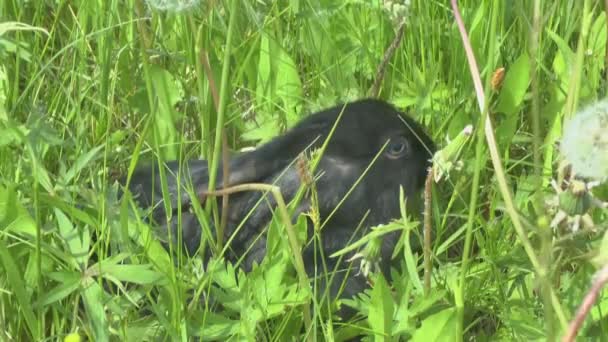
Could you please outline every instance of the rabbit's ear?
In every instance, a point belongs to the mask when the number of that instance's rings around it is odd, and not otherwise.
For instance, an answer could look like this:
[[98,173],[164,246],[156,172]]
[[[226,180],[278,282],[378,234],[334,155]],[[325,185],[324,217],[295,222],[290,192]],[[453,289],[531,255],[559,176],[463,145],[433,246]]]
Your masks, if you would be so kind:
[[[332,125],[333,121],[331,117],[323,116],[313,116],[304,120],[285,134],[276,138],[253,151],[240,154],[230,159],[227,185],[231,186],[246,183],[264,181],[279,173],[297,158],[299,154],[308,148],[320,146]],[[208,188],[209,172],[207,160],[191,160],[180,164],[178,161],[168,161],[163,164],[171,207],[175,208],[178,204],[178,193],[180,194],[181,206],[187,206],[191,202],[188,189],[192,189],[197,194],[204,194]],[[138,168],[132,176],[129,186],[131,192],[142,207],[154,207],[154,214],[155,218],[165,214],[162,193],[161,177],[157,164],[146,167]],[[223,172],[221,162],[217,170],[216,189],[221,189],[225,186],[223,178]]]
[[[185,163],[180,167],[179,161],[172,161],[166,162],[162,165],[171,206],[174,209],[178,203],[178,180],[182,184],[181,195],[182,204],[191,202],[187,191],[189,183],[195,185],[208,182],[208,172],[207,161],[203,160],[193,160]],[[163,196],[161,178],[161,174],[157,164],[153,165],[148,165],[136,169],[131,178],[128,189],[141,207],[148,208],[153,207],[153,218],[159,219],[166,215],[163,203]],[[127,179],[122,179],[121,184],[125,184]]]
[[[239,184],[269,180],[280,173],[288,166],[293,163],[300,154],[308,149],[320,147],[324,142],[324,140],[333,124],[332,118],[325,116],[316,116],[304,120],[283,135],[277,137],[265,144],[250,152],[244,153],[233,158],[230,163],[229,170],[229,184],[230,186]],[[219,189],[222,184],[222,172],[220,167],[217,176]]]
[[[206,192],[209,182],[208,160],[190,160],[180,164],[177,160],[164,162],[162,166],[171,208],[175,209],[178,205],[185,207],[191,204],[190,193],[200,194]],[[153,219],[160,219],[166,215],[161,179],[161,173],[157,164],[138,167],[133,174],[128,187],[135,200],[144,208],[153,208]],[[254,151],[237,156],[230,160],[229,167],[229,186],[263,180],[267,174],[271,174],[275,167],[275,161],[266,162],[258,159],[260,155]],[[217,171],[216,189],[222,189],[224,185],[222,164]],[[126,178],[121,181],[124,186]]]

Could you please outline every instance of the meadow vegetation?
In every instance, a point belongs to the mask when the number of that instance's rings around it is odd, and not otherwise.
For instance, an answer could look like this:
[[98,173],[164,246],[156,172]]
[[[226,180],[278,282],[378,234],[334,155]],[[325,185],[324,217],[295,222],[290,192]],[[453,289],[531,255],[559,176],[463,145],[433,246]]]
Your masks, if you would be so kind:
[[[2,0],[0,10],[0,340],[54,340],[79,337],[97,341],[190,340],[342,340],[359,335],[368,340],[446,341],[555,340],[565,334],[598,269],[608,264],[607,209],[589,204],[560,207],[570,188],[558,145],[565,124],[580,110],[604,98],[607,90],[607,12],[603,1],[457,1],[483,83],[484,102],[480,103],[452,6],[448,1],[314,0],[266,1],[234,0],[74,0],[40,1]],[[220,258],[205,270],[200,257],[185,258],[162,248],[155,230],[140,220],[131,201],[119,197],[116,179],[131,172],[139,161],[219,157],[222,131],[232,152],[268,141],[307,114],[346,101],[372,96],[379,74],[383,77],[376,94],[421,121],[440,148],[470,124],[474,127],[448,174],[432,186],[429,224],[432,232],[430,285],[424,283],[422,250],[404,248],[395,256],[403,266],[389,283],[378,277],[373,288],[353,300],[343,301],[361,313],[354,322],[339,321],[301,289],[284,242],[280,217],[273,221],[268,238],[279,247],[255,271],[246,274]],[[598,297],[578,333],[586,339],[605,340],[608,335],[608,297]],[[597,203],[608,200],[606,181],[581,195]],[[395,222],[415,238],[422,237],[422,227],[400,219]],[[378,70],[401,28],[403,34],[383,71]],[[567,153],[595,157],[582,147],[572,145]],[[302,307],[308,304],[313,314],[311,324],[305,324]],[[204,220],[219,219],[209,210],[199,213]],[[487,120],[496,138],[488,141]],[[595,134],[588,126],[579,135]],[[607,148],[597,156],[606,162]]]

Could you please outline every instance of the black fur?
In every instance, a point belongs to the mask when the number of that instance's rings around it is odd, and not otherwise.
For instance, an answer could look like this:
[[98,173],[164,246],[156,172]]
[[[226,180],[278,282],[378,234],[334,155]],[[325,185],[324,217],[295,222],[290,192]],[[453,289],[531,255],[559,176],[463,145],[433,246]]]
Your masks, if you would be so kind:
[[[323,222],[336,207],[388,140],[391,140],[368,172],[337,210],[321,231],[323,251],[330,270],[336,265],[336,260],[328,258],[330,254],[345,247],[349,240],[354,241],[369,231],[369,227],[388,222],[400,216],[399,203],[399,187],[403,186],[408,198],[413,199],[422,189],[434,144],[415,121],[399,112],[390,105],[380,100],[361,100],[328,109],[308,116],[286,133],[252,151],[230,158],[230,185],[254,182],[269,183],[276,182],[287,202],[293,198],[300,185],[300,176],[294,160],[309,146],[313,149],[321,147],[342,109],[344,113],[318,166],[317,173],[321,175],[316,181],[320,217]],[[272,215],[270,204],[274,206],[274,200],[269,195],[251,214],[230,244],[231,250],[227,257],[232,260],[240,258],[247,249],[252,248],[243,259],[244,269],[250,270],[254,262],[260,262],[265,253],[265,237],[260,238],[255,244],[251,243],[265,228]],[[142,207],[156,206],[152,213],[155,222],[166,222],[164,204],[154,203],[162,200],[161,186],[157,168],[140,168],[134,173],[129,187]],[[238,226],[261,198],[262,192],[241,192],[230,196],[229,212],[224,241],[228,240]],[[190,200],[186,190],[181,190],[182,216],[182,233],[185,249],[192,254],[198,249],[201,236],[201,228],[195,216],[186,210]],[[182,185],[191,181],[195,189],[206,189],[208,180],[208,166],[205,160],[187,161],[181,171]],[[172,226],[173,236],[177,236],[177,182],[178,162],[166,162],[166,177],[173,210]],[[342,295],[349,298],[366,287],[366,279],[351,271]],[[388,273],[390,256],[399,236],[385,236],[381,253],[383,270]],[[314,276],[314,251],[310,243],[302,255],[309,275]],[[330,288],[330,295],[336,295],[343,278],[337,276]],[[308,211],[310,198],[305,197],[296,212]],[[354,230],[369,209],[369,214],[358,234],[353,238]],[[223,183],[221,167],[217,179],[217,188],[221,190]],[[398,152],[402,146],[406,150]]]

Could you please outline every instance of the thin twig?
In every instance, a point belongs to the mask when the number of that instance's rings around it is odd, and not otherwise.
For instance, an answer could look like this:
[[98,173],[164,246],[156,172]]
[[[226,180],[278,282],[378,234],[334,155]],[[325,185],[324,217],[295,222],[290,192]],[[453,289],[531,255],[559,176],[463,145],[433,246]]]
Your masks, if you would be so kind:
[[563,342],[569,342],[574,341],[587,315],[591,308],[595,303],[602,289],[608,282],[608,265],[605,265],[601,270],[596,273],[595,278],[589,291],[580,306],[574,318],[571,322],[566,333],[562,339]]
[[[146,26],[146,21],[137,21],[137,26],[140,36],[141,34],[144,51],[150,49],[152,46],[152,36]],[[135,1],[134,5],[136,13],[139,18],[143,18],[145,15],[145,11],[143,1]],[[148,55],[144,57],[149,61]]]
[[398,28],[397,33],[395,37],[385,52],[382,62],[378,66],[373,86],[370,89],[370,96],[374,98],[378,97],[386,69],[389,62],[392,58],[397,48],[400,44],[404,35],[405,25],[405,19],[402,20]]

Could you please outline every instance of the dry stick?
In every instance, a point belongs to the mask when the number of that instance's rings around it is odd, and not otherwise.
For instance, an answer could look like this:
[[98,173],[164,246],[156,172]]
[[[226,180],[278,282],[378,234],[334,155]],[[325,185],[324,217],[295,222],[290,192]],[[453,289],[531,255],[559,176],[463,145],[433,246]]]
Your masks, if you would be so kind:
[[[210,65],[207,52],[204,48],[201,48],[200,59],[206,72],[216,111],[219,112],[219,97],[216,85]],[[223,177],[223,187],[226,188],[229,186],[229,179],[230,175],[229,170],[229,162],[227,137],[226,132],[224,127],[221,127],[222,133],[222,155]],[[223,236],[227,222],[229,203],[229,196],[225,194],[222,198],[222,211],[219,229],[217,233],[217,249],[221,250],[223,246]]]
[[[424,237],[424,273],[425,293],[429,293],[430,289],[431,269],[432,265],[430,255],[430,246],[431,242],[430,227],[430,199],[431,201],[429,177],[425,184],[425,215],[424,220],[425,224]],[[398,28],[397,33],[393,40],[385,52],[382,62],[378,66],[374,83],[370,90],[370,96],[377,98],[379,94],[381,85],[385,74],[387,65],[394,55],[396,50],[399,46],[403,38],[405,29],[405,20],[403,17]]]
[[[423,249],[424,267],[424,289],[426,295],[430,292],[432,271],[431,246],[431,196],[432,172],[429,172],[425,183],[424,204],[424,245]],[[386,70],[387,65],[394,55],[396,50],[399,46],[403,38],[405,29],[405,20],[403,17],[397,30],[397,34],[385,52],[382,62],[378,66],[374,83],[370,90],[370,95],[375,98],[379,95],[380,89]]]
[[395,37],[387,49],[385,53],[382,61],[377,68],[375,80],[373,85],[370,89],[370,96],[376,98],[378,97],[380,90],[381,85],[383,80],[387,65],[392,58],[397,48],[400,44],[404,35],[405,23],[405,19],[402,19],[398,29]]
[[[278,186],[261,183],[246,183],[210,192],[205,189],[198,189],[197,195],[202,204],[206,196],[221,196],[244,191],[263,191],[270,192],[275,199],[281,218],[284,222],[287,231],[288,241],[293,252],[294,260],[294,264],[302,290],[303,289],[309,288],[309,282],[307,274],[305,270],[301,251],[299,247],[297,235],[293,226],[283,197]],[[310,332],[311,326],[310,306],[306,302],[303,306],[303,314],[306,328]]]
[[573,320],[571,321],[567,331],[562,340],[564,342],[569,342],[574,341],[578,332],[591,308],[595,303],[602,289],[608,282],[608,265],[605,265],[596,275],[591,287],[580,306]]
[[[151,48],[152,44],[152,40],[151,35],[149,31],[145,26],[145,22],[138,20],[137,23],[138,30],[143,39],[143,44],[146,50]],[[135,1],[134,6],[135,4],[135,9],[136,13],[139,18],[143,18],[145,10],[144,8],[143,1]]]

